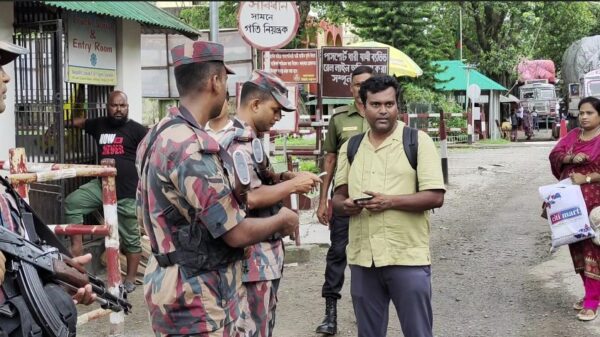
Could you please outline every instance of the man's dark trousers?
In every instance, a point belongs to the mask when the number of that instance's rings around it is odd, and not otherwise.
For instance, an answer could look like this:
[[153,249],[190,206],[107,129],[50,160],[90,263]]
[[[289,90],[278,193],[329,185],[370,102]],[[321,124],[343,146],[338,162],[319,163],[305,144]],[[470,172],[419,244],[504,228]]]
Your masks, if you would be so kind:
[[368,268],[350,264],[351,274],[351,293],[358,329],[357,337],[385,337],[387,331],[389,315],[389,304],[391,300],[396,309],[404,337],[433,337],[432,330],[433,318],[431,302],[431,266],[396,266],[372,267]]
[[348,239],[349,217],[345,216],[338,216],[334,214],[330,221],[330,237],[331,245],[328,250],[326,258],[325,281],[322,290],[322,297],[329,298],[333,298],[337,300],[341,298],[340,294],[344,281],[344,272],[347,266],[346,251],[346,247],[348,243]]

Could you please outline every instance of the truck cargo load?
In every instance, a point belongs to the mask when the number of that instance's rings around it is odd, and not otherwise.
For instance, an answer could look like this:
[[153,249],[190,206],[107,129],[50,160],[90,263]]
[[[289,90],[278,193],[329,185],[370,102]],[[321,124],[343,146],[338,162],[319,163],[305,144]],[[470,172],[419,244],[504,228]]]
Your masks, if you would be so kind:
[[547,80],[547,82],[552,84],[556,83],[556,78],[555,65],[552,60],[522,60],[517,67],[519,77],[518,79],[520,83],[530,82],[537,80]]

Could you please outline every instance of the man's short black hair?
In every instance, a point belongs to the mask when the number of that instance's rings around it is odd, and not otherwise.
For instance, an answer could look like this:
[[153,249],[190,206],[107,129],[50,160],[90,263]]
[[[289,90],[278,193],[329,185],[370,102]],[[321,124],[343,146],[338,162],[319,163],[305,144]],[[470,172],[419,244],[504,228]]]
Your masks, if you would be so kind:
[[208,79],[215,75],[221,75],[224,68],[223,62],[213,61],[210,62],[194,63],[180,65],[175,68],[174,72],[177,88],[180,96],[184,96],[191,92],[202,89]]
[[262,88],[251,82],[245,82],[242,87],[240,95],[240,105],[243,106],[252,100],[257,99],[261,101],[268,100],[273,98],[270,92]]
[[369,66],[362,65],[354,69],[351,75],[351,78],[353,78],[356,76],[367,73],[369,74],[373,74],[373,69]]
[[374,76],[364,81],[361,85],[359,92],[360,97],[363,103],[366,104],[367,98],[367,92],[374,94],[385,90],[391,87],[393,87],[396,94],[395,96],[397,96],[399,84],[394,77],[387,75],[377,75],[379,76]]

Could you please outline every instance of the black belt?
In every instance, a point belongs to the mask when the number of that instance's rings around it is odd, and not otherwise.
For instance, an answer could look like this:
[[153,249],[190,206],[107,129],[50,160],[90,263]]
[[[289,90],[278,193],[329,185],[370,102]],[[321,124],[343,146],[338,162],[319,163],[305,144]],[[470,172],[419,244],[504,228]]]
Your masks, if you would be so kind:
[[162,254],[153,254],[159,265],[159,266],[164,268],[175,265],[181,261],[183,257],[178,251],[173,251],[173,252]]

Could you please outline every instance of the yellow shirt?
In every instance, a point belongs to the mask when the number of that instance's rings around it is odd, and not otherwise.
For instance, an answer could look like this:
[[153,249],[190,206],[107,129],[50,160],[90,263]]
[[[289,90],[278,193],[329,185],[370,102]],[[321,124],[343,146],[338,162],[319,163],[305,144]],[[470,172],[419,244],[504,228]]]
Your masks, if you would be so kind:
[[[350,198],[362,197],[364,190],[390,195],[405,195],[417,193],[415,179],[418,174],[419,191],[436,189],[445,190],[440,158],[432,139],[422,131],[418,131],[418,158],[417,173],[412,169],[403,149],[402,138],[404,123],[399,122],[396,130],[376,149],[370,144],[368,131],[362,141],[351,166],[347,159],[347,142],[341,147],[337,162],[336,187],[347,184]],[[371,212],[365,209],[359,215],[350,217],[349,234],[349,243],[347,247],[348,264],[371,267],[373,263],[377,267],[392,265],[431,265],[429,244],[430,234],[429,211],[420,213],[392,210],[380,212]]]

